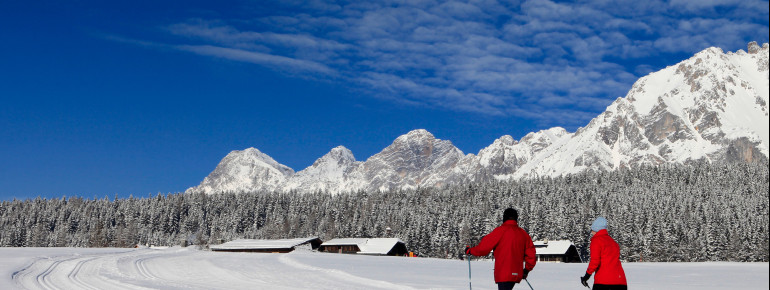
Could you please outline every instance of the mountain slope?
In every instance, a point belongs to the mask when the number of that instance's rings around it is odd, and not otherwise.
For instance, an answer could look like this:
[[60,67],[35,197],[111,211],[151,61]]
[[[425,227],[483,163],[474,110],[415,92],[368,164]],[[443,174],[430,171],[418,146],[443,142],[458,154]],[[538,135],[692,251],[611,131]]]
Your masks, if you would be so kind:
[[749,47],[750,52],[724,53],[718,48],[709,48],[682,62],[646,76],[637,81],[625,98],[619,98],[585,127],[579,129],[569,141],[544,153],[538,162],[529,162],[513,175],[518,178],[539,175],[553,176],[590,169],[610,170],[643,164],[684,163],[705,159],[709,161],[750,162],[768,160],[768,44],[761,48],[752,42]]

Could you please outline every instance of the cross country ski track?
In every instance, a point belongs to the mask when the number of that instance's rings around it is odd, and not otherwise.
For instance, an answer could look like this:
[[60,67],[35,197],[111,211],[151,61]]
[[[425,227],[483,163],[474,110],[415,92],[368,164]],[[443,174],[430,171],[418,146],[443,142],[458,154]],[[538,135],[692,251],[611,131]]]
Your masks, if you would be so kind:
[[139,249],[124,252],[84,255],[73,254],[37,259],[27,266],[13,274],[12,279],[19,288],[28,289],[154,289],[248,289],[260,288],[283,289],[311,288],[322,289],[333,289],[341,287],[363,289],[412,289],[411,287],[400,285],[385,281],[360,277],[343,271],[318,267],[305,264],[294,259],[292,254],[252,254],[248,256],[250,262],[231,263],[231,258],[240,256],[232,253],[216,253],[183,249]]

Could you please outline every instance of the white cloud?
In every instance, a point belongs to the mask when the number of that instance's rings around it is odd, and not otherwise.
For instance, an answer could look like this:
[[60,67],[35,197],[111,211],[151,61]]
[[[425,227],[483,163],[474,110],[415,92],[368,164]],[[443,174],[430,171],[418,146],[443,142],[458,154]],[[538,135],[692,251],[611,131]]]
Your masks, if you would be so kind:
[[216,46],[206,45],[180,45],[175,47],[183,51],[187,51],[202,55],[218,57],[238,61],[246,62],[263,65],[271,66],[280,70],[286,70],[308,72],[308,71],[330,75],[332,75],[336,72],[325,65],[310,61],[291,58],[275,55]]
[[694,53],[709,46],[744,46],[747,38],[762,30],[767,38],[768,24],[699,13],[714,7],[728,7],[734,14],[760,5],[763,1],[743,1],[713,0],[707,2],[675,1],[614,1],[600,0],[575,3],[559,3],[547,0],[531,0],[509,3],[487,0],[465,1],[399,1],[333,3],[317,0],[281,3],[286,7],[299,9],[294,13],[279,13],[255,19],[227,20],[194,20],[168,26],[165,31],[182,39],[183,44],[169,46],[198,54],[268,66],[291,73],[313,72],[319,76],[328,75],[357,84],[374,96],[412,105],[441,107],[447,109],[493,115],[519,115],[541,120],[545,123],[561,120],[571,122],[561,126],[582,125],[617,97],[623,96],[636,78],[655,69],[639,59],[659,58],[676,53]]

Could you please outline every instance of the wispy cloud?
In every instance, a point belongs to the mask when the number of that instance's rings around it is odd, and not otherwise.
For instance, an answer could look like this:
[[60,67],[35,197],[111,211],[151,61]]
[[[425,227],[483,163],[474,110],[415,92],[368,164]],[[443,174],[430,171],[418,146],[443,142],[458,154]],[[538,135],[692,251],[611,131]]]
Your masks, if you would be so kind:
[[274,67],[280,69],[286,69],[294,71],[310,71],[332,75],[334,71],[325,65],[311,61],[292,58],[282,56],[230,48],[207,45],[179,45],[174,47],[180,50],[192,52],[198,54],[218,57],[238,61],[246,62]]
[[566,125],[582,125],[616,98],[624,95],[636,79],[657,67],[644,61],[691,54],[711,46],[720,46],[728,50],[744,45],[749,40],[767,41],[767,1],[714,0],[710,1],[585,1],[578,3],[559,3],[547,0],[528,0],[511,3],[491,0],[477,1],[410,1],[394,0],[377,2],[285,1],[273,14],[252,19],[197,19],[169,25],[165,31],[181,40],[183,44],[172,44],[173,48],[198,54],[267,66],[294,74],[313,74],[322,78],[327,75],[355,84],[372,96],[409,104],[492,115],[519,115],[549,123]]

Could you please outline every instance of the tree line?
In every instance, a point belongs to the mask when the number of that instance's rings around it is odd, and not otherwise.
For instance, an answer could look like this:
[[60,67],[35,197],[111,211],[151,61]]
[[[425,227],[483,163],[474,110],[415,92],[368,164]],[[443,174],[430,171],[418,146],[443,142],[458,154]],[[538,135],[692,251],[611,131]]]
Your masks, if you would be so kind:
[[41,198],[0,202],[0,247],[132,247],[136,245],[196,245],[203,247],[239,238],[270,239],[318,236],[323,240],[344,237],[397,237],[404,241],[410,250],[427,257],[456,258],[465,246],[477,243],[482,236],[501,223],[502,210],[510,206],[520,212],[519,224],[536,240],[572,240],[583,258],[587,258],[590,224],[598,215],[609,219],[609,232],[621,245],[621,260],[630,261],[768,261],[768,164],[723,164],[693,163],[686,165],[647,166],[610,172],[593,171],[553,178],[545,177],[514,181],[496,181],[438,188],[376,192],[359,191],[336,194],[321,192],[269,192],[179,193],[143,198],[86,199],[81,197]]

